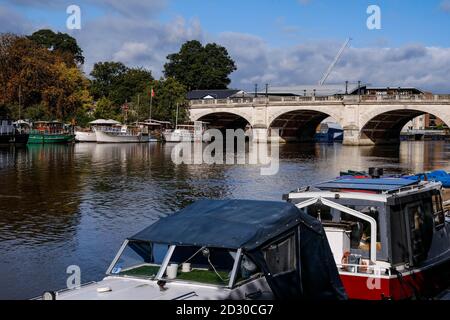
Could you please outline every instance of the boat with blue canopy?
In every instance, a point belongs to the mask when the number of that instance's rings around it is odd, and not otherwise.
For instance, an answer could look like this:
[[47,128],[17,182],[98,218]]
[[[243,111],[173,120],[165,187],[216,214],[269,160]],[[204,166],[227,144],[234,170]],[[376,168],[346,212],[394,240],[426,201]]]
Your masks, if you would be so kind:
[[291,203],[283,202],[240,200],[201,200],[167,217],[163,218],[125,240],[107,271],[107,275],[103,280],[72,289],[44,293],[43,299],[141,299],[164,300],[232,299],[317,299],[321,300],[347,299],[323,228],[320,222],[308,215]]
[[381,169],[371,168],[366,176],[365,172],[357,172],[358,178],[344,172],[343,176],[332,180],[301,187],[285,196],[286,199],[323,224],[343,284],[350,299],[367,300],[431,298],[450,285],[450,202],[445,200],[445,193],[441,183],[428,178],[428,181],[403,177],[384,176]]

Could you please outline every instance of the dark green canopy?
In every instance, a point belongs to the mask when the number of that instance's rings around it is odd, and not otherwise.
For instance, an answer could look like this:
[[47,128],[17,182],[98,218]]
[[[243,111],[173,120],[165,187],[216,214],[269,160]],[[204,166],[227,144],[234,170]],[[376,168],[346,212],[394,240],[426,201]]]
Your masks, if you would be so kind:
[[243,248],[247,250],[255,249],[272,238],[281,234],[299,224],[300,218],[306,215],[290,203],[284,202],[241,200],[202,200],[194,203],[174,214],[160,220],[128,239],[138,240],[177,245],[185,245],[215,247],[220,247],[232,249]]

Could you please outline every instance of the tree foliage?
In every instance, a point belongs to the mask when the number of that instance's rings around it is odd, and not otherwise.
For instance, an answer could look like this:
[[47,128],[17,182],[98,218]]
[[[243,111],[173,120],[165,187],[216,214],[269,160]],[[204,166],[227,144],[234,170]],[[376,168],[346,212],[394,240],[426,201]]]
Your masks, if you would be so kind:
[[166,77],[172,77],[184,85],[188,90],[203,89],[226,89],[231,81],[229,75],[236,70],[236,65],[232,58],[230,57],[226,48],[215,43],[208,44],[204,47],[199,41],[193,40],[183,44],[179,52],[167,56],[169,62],[164,65],[164,73]]
[[0,37],[0,104],[7,108],[13,117],[17,118],[21,115],[31,115],[42,118],[54,118],[67,120],[72,118],[77,113],[79,109],[91,104],[91,99],[88,89],[89,81],[74,64],[66,64],[65,59],[58,51],[50,50],[25,37],[20,37],[3,33]]
[[120,62],[100,62],[95,64],[91,73],[90,74],[93,79],[91,89],[91,93],[96,100],[104,97],[109,99],[112,103],[118,107],[130,100],[139,92],[143,91],[144,89],[153,79],[151,71],[141,68],[129,68]]
[[[144,90],[134,97],[132,101],[133,115],[135,120],[144,120],[149,118],[150,114],[150,103],[152,103],[152,119],[164,120],[173,122],[175,124],[177,104],[179,107],[179,113],[178,118],[179,122],[187,121],[187,112],[186,89],[183,85],[173,78],[169,78],[156,81],[152,81]],[[155,96],[151,98],[151,91],[153,87]]]
[[56,33],[51,30],[47,29],[42,29],[35,32],[30,36],[28,38],[38,44],[50,50],[58,53],[63,59],[65,63],[69,65],[74,64],[83,64],[85,60],[84,58],[82,49],[78,45],[76,39],[65,33]]

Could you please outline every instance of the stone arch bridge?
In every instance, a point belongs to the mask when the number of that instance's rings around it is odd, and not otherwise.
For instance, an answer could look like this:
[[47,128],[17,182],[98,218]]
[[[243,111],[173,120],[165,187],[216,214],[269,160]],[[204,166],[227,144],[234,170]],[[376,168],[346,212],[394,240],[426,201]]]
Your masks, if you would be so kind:
[[368,145],[399,142],[400,136],[400,131],[410,120],[423,114],[431,114],[441,119],[450,128],[450,95],[414,95],[412,96],[349,96],[337,97],[333,96],[321,97],[285,96],[287,97],[274,96],[253,98],[236,98],[220,100],[208,99],[191,101],[190,108],[190,117],[192,121],[200,120],[208,122],[212,127],[225,129],[250,128],[258,142],[271,142],[270,129],[279,129],[281,140],[286,141],[308,141],[312,139],[317,127],[324,119],[331,117],[342,126],[344,133],[344,145]]

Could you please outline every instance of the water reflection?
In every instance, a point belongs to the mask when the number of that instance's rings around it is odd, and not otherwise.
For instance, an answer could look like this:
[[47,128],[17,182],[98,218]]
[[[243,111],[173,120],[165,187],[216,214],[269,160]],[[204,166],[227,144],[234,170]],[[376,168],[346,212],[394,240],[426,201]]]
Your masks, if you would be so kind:
[[450,144],[443,142],[405,142],[399,146],[355,147],[320,144],[289,144],[280,146],[280,167],[277,175],[265,176],[260,175],[261,164],[249,165],[227,164],[205,165],[175,164],[171,159],[173,145],[151,144],[79,144],[71,146],[45,145],[35,145],[22,148],[0,148],[0,298],[27,298],[39,294],[46,289],[57,289],[65,286],[67,265],[75,264],[81,267],[83,282],[100,279],[122,240],[145,226],[199,198],[239,198],[280,200],[282,194],[299,186],[331,178],[348,169],[365,170],[370,166],[380,166],[393,173],[412,172],[442,168],[450,171]]

